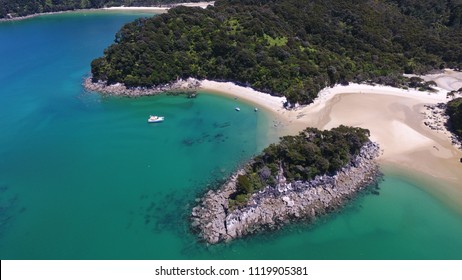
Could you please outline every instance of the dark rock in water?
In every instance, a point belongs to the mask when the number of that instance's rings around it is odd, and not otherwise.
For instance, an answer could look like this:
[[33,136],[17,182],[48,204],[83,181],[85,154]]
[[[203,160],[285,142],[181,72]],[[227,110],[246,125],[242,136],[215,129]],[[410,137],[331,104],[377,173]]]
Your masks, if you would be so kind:
[[223,123],[219,124],[221,123],[215,123],[212,125],[216,128],[225,128],[230,126],[231,125],[230,122],[227,122]]
[[215,134],[214,137],[216,139],[224,137],[225,136],[221,133],[217,133],[219,134]]
[[187,146],[192,146],[194,143],[195,142],[191,139],[185,139],[182,141],[182,145],[183,144]]
[[191,92],[187,93],[187,98],[192,99],[192,98],[196,98],[198,94],[195,92]]
[[[233,240],[260,231],[277,229],[292,221],[303,220],[311,221],[323,214],[334,211],[339,208],[359,191],[376,182],[380,175],[379,168],[374,159],[380,155],[380,148],[376,143],[368,142],[361,149],[360,153],[346,166],[332,175],[317,176],[312,180],[307,182],[303,181],[286,182],[273,186],[269,186],[251,196],[245,206],[238,208],[229,208],[228,199],[237,191],[236,183],[238,175],[245,174],[242,169],[237,172],[219,189],[215,191],[210,190],[201,200],[201,204],[193,208],[191,216],[193,231],[198,233],[200,237],[210,244]],[[376,189],[372,192],[378,193]]]
[[374,195],[380,195],[379,191],[377,190],[373,190],[370,192]]

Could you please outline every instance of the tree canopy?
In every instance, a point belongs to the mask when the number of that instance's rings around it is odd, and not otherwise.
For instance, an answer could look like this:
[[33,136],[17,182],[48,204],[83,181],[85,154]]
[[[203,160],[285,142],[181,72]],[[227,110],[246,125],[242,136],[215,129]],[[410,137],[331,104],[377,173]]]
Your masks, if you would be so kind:
[[285,136],[281,138],[279,143],[270,145],[247,166],[245,175],[239,175],[237,179],[237,191],[234,195],[234,200],[238,203],[244,202],[249,195],[269,185],[276,186],[278,176],[281,171],[288,182],[297,181],[309,181],[318,175],[333,174],[352,161],[354,156],[358,155],[362,146],[369,140],[369,131],[365,129],[351,127],[341,126],[328,131],[321,131],[315,128],[308,128],[301,132],[296,136]]
[[434,0],[417,1],[407,0],[343,0],[220,0],[215,2],[215,6],[206,9],[179,7],[157,17],[139,19],[123,27],[116,35],[115,43],[105,50],[104,56],[92,61],[92,73],[95,80],[103,80],[110,84],[122,82],[129,87],[146,87],[167,83],[177,79],[189,77],[231,81],[279,96],[286,96],[290,104],[309,104],[316,96],[320,89],[340,83],[369,81],[398,87],[404,82],[403,72],[420,74],[434,69],[451,68],[462,68],[462,30],[459,25],[460,19],[461,0],[438,1]]

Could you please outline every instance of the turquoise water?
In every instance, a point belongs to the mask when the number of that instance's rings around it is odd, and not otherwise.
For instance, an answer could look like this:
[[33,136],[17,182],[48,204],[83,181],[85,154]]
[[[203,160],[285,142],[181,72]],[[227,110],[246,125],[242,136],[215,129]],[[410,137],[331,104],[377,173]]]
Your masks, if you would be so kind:
[[[82,91],[81,82],[88,73],[91,60],[100,55],[112,41],[120,26],[144,14],[92,13],[77,13],[39,17],[17,22],[0,22],[0,259],[462,259],[462,217],[404,178],[387,176],[381,186],[380,195],[364,195],[353,202],[343,211],[321,220],[314,226],[293,226],[280,232],[263,234],[228,244],[208,247],[198,241],[189,229],[188,214],[197,197],[209,187],[224,178],[240,164],[262,149],[271,140],[265,138],[271,119],[262,112],[255,113],[251,106],[232,99],[202,93],[195,99],[188,99],[183,96],[163,96],[136,98],[105,97]],[[159,124],[146,124],[148,114],[164,115],[167,121]],[[236,105],[242,109],[239,113],[233,110]]]

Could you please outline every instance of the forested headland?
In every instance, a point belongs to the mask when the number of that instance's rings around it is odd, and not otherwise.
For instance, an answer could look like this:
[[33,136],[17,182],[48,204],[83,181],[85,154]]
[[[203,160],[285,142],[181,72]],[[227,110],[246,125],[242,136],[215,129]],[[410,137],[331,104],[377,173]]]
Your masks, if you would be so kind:
[[104,56],[96,59],[92,63],[93,81],[103,80],[108,84],[123,83],[128,87],[148,87],[168,83],[179,78],[192,78],[230,81],[275,95],[287,97],[289,105],[310,103],[323,87],[352,82],[368,82],[396,86],[414,86],[428,88],[426,84],[409,80],[401,75],[407,73],[420,74],[444,68],[462,69],[462,0],[439,1],[435,0],[344,0],[218,0],[214,6],[206,9],[179,7],[172,9],[166,14],[150,18],[143,18],[126,25],[116,34],[115,43],[105,50]]
[[64,11],[80,9],[86,9],[107,7],[116,6],[159,6],[163,5],[184,2],[201,2],[197,0],[131,0],[0,0],[0,18],[7,18],[22,17],[34,14],[43,13]]

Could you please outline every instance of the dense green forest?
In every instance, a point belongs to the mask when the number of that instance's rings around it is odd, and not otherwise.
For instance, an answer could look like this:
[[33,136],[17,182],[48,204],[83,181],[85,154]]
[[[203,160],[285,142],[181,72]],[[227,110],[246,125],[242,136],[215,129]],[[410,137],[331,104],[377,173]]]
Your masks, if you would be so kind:
[[461,138],[462,138],[462,98],[456,98],[449,102],[446,111],[449,117],[449,127],[451,131],[452,131]]
[[179,0],[0,0],[0,18],[6,18],[9,13],[12,17],[25,16],[38,13],[53,12],[71,10],[79,9],[98,8],[106,6],[110,7],[111,6],[158,6],[163,4],[167,4],[183,2],[201,2],[198,0],[189,0],[185,1]]
[[268,185],[272,186],[276,185],[278,175],[281,169],[288,182],[297,180],[308,181],[318,175],[331,174],[340,169],[350,162],[353,156],[357,155],[364,144],[368,141],[369,133],[366,129],[341,126],[328,131],[323,131],[313,128],[308,128],[296,136],[283,136],[278,144],[272,144],[268,147],[247,166],[245,175],[239,175],[237,179],[237,191],[233,196],[233,203],[241,203],[247,200],[249,195],[263,188]]
[[462,24],[462,1],[452,1],[430,0],[395,0],[390,1],[398,5],[403,14],[412,16],[420,19],[424,21],[426,25],[431,26],[438,27],[438,25],[442,25],[460,27]]
[[204,9],[180,7],[171,10],[166,14],[146,19],[140,19],[123,27],[116,35],[115,43],[105,50],[104,56],[91,62],[94,80],[103,80],[110,84],[123,81],[128,87],[158,85],[180,78],[192,77],[231,81],[273,94],[286,96],[290,105],[297,103],[306,104],[311,102],[322,88],[340,83],[357,82],[370,82],[398,86],[407,84],[401,73],[422,73],[447,67],[458,69],[462,68],[462,27],[460,29],[462,0],[437,1],[433,0],[343,0],[220,0],[215,2],[215,6]]

